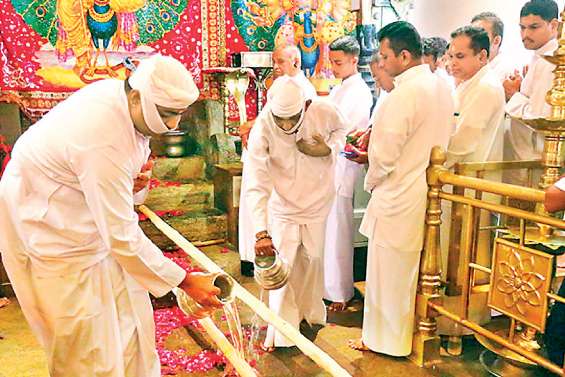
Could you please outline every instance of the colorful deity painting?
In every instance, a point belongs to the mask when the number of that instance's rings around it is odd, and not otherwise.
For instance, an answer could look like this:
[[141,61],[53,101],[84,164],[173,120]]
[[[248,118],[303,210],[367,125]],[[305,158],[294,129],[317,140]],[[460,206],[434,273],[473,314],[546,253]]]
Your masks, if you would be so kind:
[[36,73],[50,83],[70,87],[79,87],[96,79],[108,77],[117,77],[124,74],[124,56],[131,56],[149,54],[155,49],[147,46],[162,38],[164,34],[171,30],[179,23],[181,15],[187,6],[187,0],[48,0],[44,1],[30,0],[11,0],[14,9],[36,33],[47,39],[49,43],[43,46],[41,53],[36,54],[41,67]]
[[231,7],[235,21],[240,33],[251,51],[272,50],[278,45],[289,42],[297,45],[301,51],[303,69],[307,77],[322,78],[331,78],[329,58],[329,44],[338,37],[353,32],[356,25],[356,16],[349,10],[350,0],[232,0]]

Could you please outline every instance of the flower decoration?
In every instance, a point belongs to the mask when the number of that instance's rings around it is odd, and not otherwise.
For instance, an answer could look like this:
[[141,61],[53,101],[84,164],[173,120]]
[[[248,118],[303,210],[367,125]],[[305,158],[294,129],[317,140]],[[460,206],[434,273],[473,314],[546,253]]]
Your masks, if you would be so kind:
[[504,305],[508,308],[515,307],[521,315],[525,315],[528,306],[536,307],[541,305],[542,301],[541,295],[539,291],[545,281],[544,276],[533,271],[535,263],[533,256],[523,256],[516,251],[512,251],[508,256],[507,260],[500,261],[498,267],[500,272],[500,276],[497,280],[495,286],[498,291],[504,294]]

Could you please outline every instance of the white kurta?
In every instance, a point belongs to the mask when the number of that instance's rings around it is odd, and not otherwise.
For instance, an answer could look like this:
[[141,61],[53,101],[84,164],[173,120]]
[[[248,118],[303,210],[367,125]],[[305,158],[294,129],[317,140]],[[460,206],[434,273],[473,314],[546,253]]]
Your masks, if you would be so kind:
[[[305,115],[304,122],[296,134],[287,135],[272,121],[268,104],[260,114],[251,132],[247,157],[247,185],[246,196],[251,210],[255,233],[268,229],[273,237],[273,242],[282,257],[288,261],[291,271],[287,285],[269,293],[269,307],[297,329],[302,318],[312,323],[325,324],[326,312],[322,299],[323,293],[323,248],[326,219],[335,194],[334,181],[335,157],[343,147],[345,136],[345,121],[335,105],[326,100],[317,98],[313,100]],[[325,157],[310,157],[298,151],[295,143],[303,137],[307,142],[314,133],[320,133],[332,150],[332,154]],[[265,346],[292,346],[293,344],[269,326]]]
[[[336,302],[347,302],[354,296],[353,275],[353,244],[354,236],[353,207],[353,195],[356,182],[360,177],[364,166],[346,159],[343,155],[337,155],[335,178],[336,196],[329,214],[327,222],[324,256],[324,268],[325,290],[324,298]],[[347,121],[347,133],[357,129],[366,129],[369,124],[370,111],[373,99],[371,92],[359,72],[343,81],[340,85],[334,87],[330,93],[329,98],[340,110]]]
[[[511,117],[528,119],[550,116],[551,107],[545,101],[546,93],[550,90],[554,76],[553,71],[556,67],[544,59],[543,55],[551,55],[558,48],[557,39],[552,39],[534,53],[528,71],[521,85],[520,91],[512,96],[506,105],[506,111]],[[513,119],[509,130],[505,136],[505,141],[509,146],[506,159],[519,160],[540,159],[543,148],[543,136],[526,125]],[[519,175],[515,173],[508,177],[511,183],[526,185],[525,174]]]
[[450,138],[447,150],[447,160],[446,165],[450,167],[457,162],[470,162],[501,161],[503,156],[503,120],[505,112],[504,107],[505,103],[504,90],[499,79],[489,65],[485,65],[482,69],[477,72],[472,78],[460,84],[456,89],[454,94],[455,118],[455,131]]
[[508,57],[502,53],[498,53],[493,59],[489,61],[489,65],[494,73],[499,79],[502,82],[509,76],[514,74],[514,71],[521,68],[519,65],[514,62]]
[[[245,148],[242,152],[241,160],[243,164],[241,187],[240,195],[238,223],[238,248],[241,260],[243,261],[254,262],[255,254],[254,248],[255,244],[255,236],[251,219],[251,215],[245,192],[246,190],[248,180],[245,167],[247,150]],[[300,86],[304,92],[306,99],[314,99],[317,95],[315,89],[311,82],[307,79],[302,71],[299,71],[299,73],[292,77]]]
[[411,353],[415,298],[419,263],[424,234],[424,224],[427,192],[426,173],[432,147],[436,145],[446,148],[452,128],[453,107],[450,89],[446,82],[431,72],[428,65],[419,65],[408,70],[396,77],[394,90],[389,94],[376,113],[369,148],[369,168],[365,180],[365,189],[372,193],[360,230],[369,238],[369,246],[362,340],[371,350],[396,356],[405,356]]
[[0,246],[3,261],[24,314],[47,354],[51,376],[102,376],[106,377],[139,376],[160,377],[160,363],[156,352],[153,316],[148,291],[160,297],[184,280],[185,272],[166,257],[143,233],[139,227],[132,192],[134,179],[149,156],[148,139],[136,132],[129,116],[123,81],[105,80],[88,86],[61,103],[21,136],[15,146],[11,160],[0,182]]
[[[502,83],[490,65],[486,65],[471,78],[458,86],[454,94],[455,116],[455,131],[450,139],[447,151],[447,167],[451,167],[457,162],[478,162],[501,161],[503,157],[504,117],[505,98]],[[445,278],[447,272],[449,244],[452,215],[452,202],[442,200],[441,231],[442,271]],[[490,231],[481,231],[479,239],[477,257],[477,261],[484,265],[490,265]],[[474,305],[471,309],[470,315],[475,321],[483,323],[489,312],[486,306]],[[486,173],[484,179],[500,182],[501,178],[500,172],[495,171]],[[490,226],[490,215],[483,211],[481,215],[481,226]],[[483,199],[495,202],[499,201],[499,196],[483,193]],[[450,333],[451,329],[440,327],[440,331]],[[460,262],[459,267],[460,272],[464,267]],[[451,185],[443,188],[451,191]]]

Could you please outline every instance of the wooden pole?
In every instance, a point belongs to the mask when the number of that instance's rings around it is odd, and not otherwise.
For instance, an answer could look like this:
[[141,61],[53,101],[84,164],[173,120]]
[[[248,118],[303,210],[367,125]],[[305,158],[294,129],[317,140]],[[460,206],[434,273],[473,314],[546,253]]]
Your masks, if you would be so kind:
[[256,374],[254,370],[241,356],[209,317],[200,319],[198,321],[206,331],[214,342],[234,367],[240,377],[256,377]]
[[[235,296],[245,303],[265,321],[271,324],[280,332],[289,339],[294,342],[299,349],[319,366],[333,376],[340,377],[351,377],[351,375],[333,359],[299,332],[300,331],[279,317],[262,302],[235,281],[233,289]],[[202,252],[193,245],[146,206],[142,205],[138,209],[149,218],[155,226],[188,254],[191,258],[208,271],[212,273],[220,272],[226,273]]]

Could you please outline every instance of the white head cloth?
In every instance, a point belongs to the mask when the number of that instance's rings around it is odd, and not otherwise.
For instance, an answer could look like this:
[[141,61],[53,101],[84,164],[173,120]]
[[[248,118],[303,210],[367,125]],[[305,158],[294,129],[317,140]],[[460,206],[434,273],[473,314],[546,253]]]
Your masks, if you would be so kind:
[[272,112],[275,116],[283,118],[288,118],[299,113],[305,107],[305,97],[302,87],[292,78],[286,75],[284,75],[275,80],[268,93],[268,100]]
[[146,59],[142,60],[137,68],[132,74],[129,79],[130,86],[140,92],[143,116],[147,125],[153,133],[161,134],[171,130],[164,123],[157,109],[156,105],[174,109],[185,109],[195,101],[199,95],[199,91],[194,82],[191,74],[179,61],[171,57],[159,55],[154,55]]

